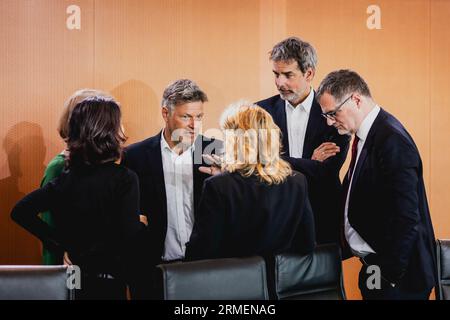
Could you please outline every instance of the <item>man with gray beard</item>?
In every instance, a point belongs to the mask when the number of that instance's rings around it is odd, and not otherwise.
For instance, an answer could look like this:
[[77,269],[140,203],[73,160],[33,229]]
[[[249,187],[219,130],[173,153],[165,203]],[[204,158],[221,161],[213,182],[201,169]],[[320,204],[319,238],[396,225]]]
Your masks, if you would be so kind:
[[349,144],[349,136],[340,136],[335,128],[327,126],[326,119],[321,116],[321,109],[315,97],[315,92],[311,86],[315,73],[317,61],[317,55],[315,49],[308,43],[296,37],[290,37],[275,45],[269,54],[275,79],[275,84],[280,94],[256,103],[272,115],[275,123],[281,128],[284,157],[291,165],[293,169],[302,173],[307,177],[309,189],[309,197],[315,217],[316,235],[317,244],[339,242],[340,220],[339,214],[342,203],[342,186],[339,177],[339,172],[346,158]]

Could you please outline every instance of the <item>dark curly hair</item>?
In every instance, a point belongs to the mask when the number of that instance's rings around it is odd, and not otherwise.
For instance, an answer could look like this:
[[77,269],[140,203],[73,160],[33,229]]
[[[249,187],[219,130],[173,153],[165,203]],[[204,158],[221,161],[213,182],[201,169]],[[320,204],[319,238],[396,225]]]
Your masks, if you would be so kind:
[[94,165],[117,160],[120,158],[123,144],[127,138],[124,134],[121,125],[121,111],[118,103],[109,97],[93,96],[83,100],[75,106],[70,117],[67,143],[69,152],[68,167],[72,167],[82,165]]

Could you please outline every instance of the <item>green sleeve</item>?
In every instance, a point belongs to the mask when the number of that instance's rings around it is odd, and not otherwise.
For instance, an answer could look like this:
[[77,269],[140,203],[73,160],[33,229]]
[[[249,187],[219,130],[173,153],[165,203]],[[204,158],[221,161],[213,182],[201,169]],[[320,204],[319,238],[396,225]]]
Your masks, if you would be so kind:
[[[53,158],[49,163],[44,173],[44,176],[41,183],[41,187],[45,185],[61,174],[64,168],[65,164],[65,160],[64,155],[60,154]],[[44,246],[43,251],[43,265],[57,265],[62,264],[62,257],[60,257],[46,248]],[[41,219],[51,226],[54,226],[54,221],[50,212],[46,211],[41,213]]]

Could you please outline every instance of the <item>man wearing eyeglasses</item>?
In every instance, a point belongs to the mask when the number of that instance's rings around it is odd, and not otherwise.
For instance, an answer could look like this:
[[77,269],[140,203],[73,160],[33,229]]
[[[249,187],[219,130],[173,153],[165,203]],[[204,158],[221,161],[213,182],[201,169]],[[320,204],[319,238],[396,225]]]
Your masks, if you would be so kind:
[[[315,218],[317,244],[338,242],[340,226],[339,210],[342,202],[341,196],[342,188],[339,176],[339,172],[346,158],[350,138],[338,134],[335,128],[328,127],[325,120],[321,115],[321,109],[315,98],[315,93],[311,86],[315,73],[317,61],[316,51],[310,44],[295,37],[290,37],[275,45],[270,54],[275,81],[279,94],[257,103],[271,114],[275,122],[281,128],[284,158],[290,163],[294,170],[301,172],[307,177],[309,197]],[[323,194],[329,195],[325,200]]]
[[[434,233],[429,212],[422,173],[422,162],[417,148],[411,136],[397,119],[376,104],[365,81],[355,72],[348,70],[341,70],[329,73],[319,86],[317,96],[328,125],[335,127],[341,135],[351,134],[355,136],[352,148],[352,157],[349,170],[344,180],[345,206],[343,212],[344,225],[343,230],[345,249],[361,259],[362,267],[359,276],[359,287],[364,299],[427,299],[437,280],[434,247]],[[376,266],[380,272],[380,280],[377,287],[377,279],[371,277],[376,270],[371,266]]]

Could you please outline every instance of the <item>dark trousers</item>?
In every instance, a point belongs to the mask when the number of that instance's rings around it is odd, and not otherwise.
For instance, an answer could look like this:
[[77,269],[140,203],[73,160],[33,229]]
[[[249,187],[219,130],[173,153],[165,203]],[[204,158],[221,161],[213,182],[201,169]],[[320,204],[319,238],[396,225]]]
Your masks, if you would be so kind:
[[160,275],[160,271],[154,265],[153,267],[149,267],[144,271],[140,273],[140,278],[131,285],[130,286],[130,292],[132,300],[162,300],[162,278]]
[[157,261],[153,260],[142,264],[139,269],[140,271],[136,273],[140,276],[133,283],[130,287],[131,297],[132,300],[164,300],[163,278],[160,269],[156,266],[160,264],[164,264],[179,263],[184,261],[182,260],[165,261],[159,260]]
[[75,289],[75,300],[127,300],[127,287],[125,282],[117,279],[109,279],[94,277],[83,277],[81,280],[81,289]]
[[372,276],[371,272],[367,273],[368,264],[366,264],[362,261],[363,265],[360,271],[358,285],[364,300],[428,300],[431,290],[415,291],[405,287],[404,283],[401,282],[394,287],[385,279],[383,278],[380,279],[380,289],[374,288],[370,290],[367,284],[367,280]]

